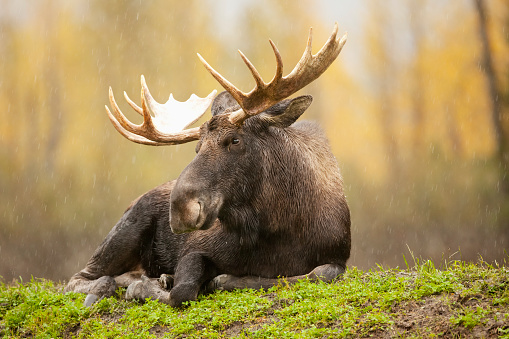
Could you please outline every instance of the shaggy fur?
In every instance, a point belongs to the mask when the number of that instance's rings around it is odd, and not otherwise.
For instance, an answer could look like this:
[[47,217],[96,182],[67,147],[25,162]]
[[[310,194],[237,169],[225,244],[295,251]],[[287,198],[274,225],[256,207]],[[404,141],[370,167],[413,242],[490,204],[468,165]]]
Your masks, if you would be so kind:
[[232,125],[228,119],[228,113],[236,108],[236,103],[228,93],[222,92],[216,99],[212,107],[213,117],[201,127],[201,138],[196,146],[197,155],[176,180],[162,185],[148,192],[132,204],[95,252],[84,269],[71,278],[65,290],[86,293],[96,296],[88,299],[94,301],[99,297],[113,294],[116,286],[129,286],[126,297],[138,299],[151,297],[175,306],[196,298],[200,290],[268,287],[276,283],[278,277],[285,276],[291,282],[304,277],[315,279],[332,280],[343,272],[350,254],[350,214],[343,191],[339,168],[323,133],[317,125],[309,122],[294,123],[311,103],[311,96],[303,96],[281,102],[263,113],[246,120],[242,126]]

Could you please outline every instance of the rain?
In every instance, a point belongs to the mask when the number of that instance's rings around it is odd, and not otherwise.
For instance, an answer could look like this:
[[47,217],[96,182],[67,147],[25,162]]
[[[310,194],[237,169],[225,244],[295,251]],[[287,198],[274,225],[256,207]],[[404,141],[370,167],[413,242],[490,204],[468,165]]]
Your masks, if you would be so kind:
[[[509,6],[502,0],[439,1],[311,0],[146,1],[54,0],[0,0],[0,103],[0,226],[0,279],[7,282],[20,278],[28,281],[31,276],[65,281],[83,266],[132,201],[149,190],[176,177],[195,156],[195,143],[177,146],[153,147],[130,143],[115,131],[104,110],[110,85],[123,112],[138,124],[141,119],[122,98],[123,90],[139,104],[140,77],[143,73],[155,99],[164,103],[172,92],[176,100],[184,101],[193,93],[203,98],[214,89],[222,90],[201,64],[195,53],[200,53],[223,74],[245,92],[255,85],[236,49],[243,51],[268,82],[274,74],[275,60],[268,39],[272,39],[282,53],[286,76],[301,56],[309,29],[313,27],[314,54],[322,46],[337,21],[340,33],[348,32],[348,40],[338,59],[321,77],[299,93],[313,95],[314,102],[302,119],[317,120],[325,130],[341,169],[352,220],[352,252],[348,265],[366,269],[379,266],[404,267],[411,255],[440,262],[450,260],[504,262],[509,246],[509,99]],[[193,126],[206,122],[209,112]]]

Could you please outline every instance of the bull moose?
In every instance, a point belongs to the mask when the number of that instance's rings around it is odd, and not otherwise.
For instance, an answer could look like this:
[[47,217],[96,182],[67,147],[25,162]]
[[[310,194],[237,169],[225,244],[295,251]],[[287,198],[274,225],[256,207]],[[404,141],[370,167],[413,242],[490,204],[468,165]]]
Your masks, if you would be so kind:
[[[115,128],[126,138],[137,143],[152,145],[173,145],[198,140],[195,157],[177,179],[166,183],[141,196],[132,203],[95,252],[84,269],[72,276],[65,290],[88,294],[85,303],[90,304],[101,297],[113,295],[117,286],[127,287],[126,298],[142,300],[149,297],[177,307],[186,301],[195,300],[200,292],[217,289],[228,290],[239,288],[269,288],[285,276],[290,284],[304,278],[331,281],[344,273],[351,249],[350,214],[344,193],[339,167],[322,130],[313,122],[296,122],[312,102],[312,96],[304,95],[291,99],[287,98],[320,76],[338,56],[346,40],[346,35],[340,39],[336,23],[333,32],[319,53],[311,53],[312,30],[303,56],[289,75],[283,76],[282,58],[274,43],[269,40],[277,60],[276,73],[271,82],[265,83],[251,62],[239,51],[257,84],[250,93],[243,93],[217,72],[198,54],[205,67],[226,90],[215,97],[216,90],[203,99],[193,95],[185,102],[177,102],[171,96],[166,104],[157,103],[152,97],[142,75],[141,108],[124,95],[134,110],[143,116],[143,124],[135,125],[124,116],[115,101],[111,87],[108,93],[112,111],[106,106],[107,113]],[[199,127],[189,128],[211,105],[212,118]]]

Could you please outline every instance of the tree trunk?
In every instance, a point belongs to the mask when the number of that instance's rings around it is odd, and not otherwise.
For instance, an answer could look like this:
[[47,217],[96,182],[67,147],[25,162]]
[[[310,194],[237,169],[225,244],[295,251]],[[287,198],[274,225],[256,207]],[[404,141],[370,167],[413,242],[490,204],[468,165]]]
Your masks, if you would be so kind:
[[509,178],[508,174],[509,166],[509,137],[503,125],[504,108],[503,93],[497,80],[493,62],[491,49],[487,26],[487,15],[484,0],[474,0],[476,11],[478,16],[479,30],[482,47],[482,55],[483,59],[482,66],[483,71],[486,77],[490,99],[492,119],[494,128],[497,151],[496,156],[499,163],[500,171],[500,187],[506,195],[509,195]]

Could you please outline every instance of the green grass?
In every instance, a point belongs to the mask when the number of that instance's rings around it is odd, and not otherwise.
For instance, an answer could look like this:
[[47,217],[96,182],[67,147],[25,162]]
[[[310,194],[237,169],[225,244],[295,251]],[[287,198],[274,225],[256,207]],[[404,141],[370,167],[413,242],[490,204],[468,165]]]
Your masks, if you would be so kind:
[[0,286],[0,337],[26,337],[49,338],[62,337],[93,338],[160,338],[218,338],[227,337],[250,338],[302,338],[401,337],[468,337],[472,336],[509,338],[509,269],[505,266],[492,266],[482,262],[475,264],[460,262],[449,263],[438,270],[430,260],[405,270],[379,267],[364,273],[354,267],[349,268],[342,279],[333,283],[312,283],[304,280],[290,287],[282,279],[279,285],[265,291],[241,290],[230,292],[218,292],[202,297],[178,310],[151,300],[141,303],[122,300],[123,290],[119,290],[117,296],[102,300],[90,308],[83,307],[84,295],[71,293],[63,295],[62,286],[46,280],[35,280]]

